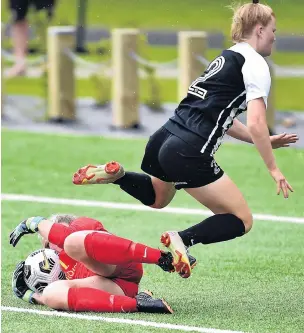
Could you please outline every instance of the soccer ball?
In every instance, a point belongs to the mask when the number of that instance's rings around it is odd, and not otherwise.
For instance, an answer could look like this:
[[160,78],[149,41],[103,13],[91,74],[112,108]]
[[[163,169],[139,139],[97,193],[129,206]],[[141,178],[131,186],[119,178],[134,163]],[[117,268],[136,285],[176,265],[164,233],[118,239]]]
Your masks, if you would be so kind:
[[[30,254],[25,261],[24,268],[24,278],[25,282],[30,289],[35,292],[41,293],[47,285],[55,281],[65,279],[65,275],[62,271],[60,266],[58,253],[54,250],[50,249],[40,249]],[[47,264],[45,260],[46,255],[47,261]],[[45,253],[44,257],[43,251]]]

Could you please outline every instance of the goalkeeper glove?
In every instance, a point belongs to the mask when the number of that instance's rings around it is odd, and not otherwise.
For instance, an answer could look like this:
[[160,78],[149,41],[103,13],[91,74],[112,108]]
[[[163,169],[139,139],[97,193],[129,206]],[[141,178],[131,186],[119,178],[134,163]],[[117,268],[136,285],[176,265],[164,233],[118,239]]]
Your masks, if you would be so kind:
[[46,219],[46,218],[38,216],[34,217],[31,217],[27,219],[22,221],[14,230],[10,235],[10,244],[14,247],[16,246],[20,239],[23,235],[28,234],[34,233],[38,231],[38,226],[41,221]]
[[34,292],[33,291],[29,289],[24,280],[24,261],[20,261],[22,262],[18,263],[12,277],[12,289],[15,295],[22,300],[31,304],[37,304],[34,298],[33,297]]

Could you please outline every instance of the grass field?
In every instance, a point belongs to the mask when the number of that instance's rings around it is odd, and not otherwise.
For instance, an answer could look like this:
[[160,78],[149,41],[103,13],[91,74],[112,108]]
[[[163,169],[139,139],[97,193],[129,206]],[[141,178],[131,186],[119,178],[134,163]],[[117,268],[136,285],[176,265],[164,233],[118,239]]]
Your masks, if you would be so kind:
[[[157,267],[146,265],[141,289],[149,288],[157,295],[165,297],[175,311],[173,316],[142,314],[93,314],[99,318],[127,319],[198,327],[197,332],[208,332],[202,328],[213,328],[254,333],[303,333],[304,311],[303,250],[304,224],[256,221],[253,230],[247,235],[234,241],[206,246],[197,245],[190,252],[197,257],[199,263],[190,279],[184,280],[173,274],[165,274]],[[78,187],[72,185],[71,176],[78,167],[90,163],[97,163],[113,159],[121,161],[127,169],[138,171],[146,140],[122,140],[99,137],[86,137],[33,134],[4,130],[2,134],[2,193],[74,199],[80,199],[137,204],[136,200],[123,193],[115,185]],[[19,221],[26,217],[36,215],[47,216],[55,212],[65,212],[99,218],[113,233],[158,247],[160,234],[165,230],[181,229],[204,219],[199,216],[128,210],[122,210],[83,206],[40,203],[39,202],[2,201],[2,306],[50,311],[40,306],[30,306],[20,301],[11,294],[10,280],[14,265],[32,251],[40,247],[36,236],[25,236],[14,250],[8,244],[8,234]],[[304,181],[300,173],[304,160],[304,150],[287,149],[276,152],[278,163],[296,192],[287,200],[275,195],[275,185],[268,174],[254,148],[250,146],[225,144],[219,151],[217,160],[243,191],[254,213],[304,217],[303,209]],[[125,323],[115,323],[65,317],[52,317],[43,315],[2,311],[2,331],[13,333],[58,332],[58,328],[65,332],[168,332],[173,329],[160,329]],[[172,203],[171,207],[201,208],[181,190]],[[89,319],[96,318],[89,313]],[[181,328],[177,332],[186,331]]]

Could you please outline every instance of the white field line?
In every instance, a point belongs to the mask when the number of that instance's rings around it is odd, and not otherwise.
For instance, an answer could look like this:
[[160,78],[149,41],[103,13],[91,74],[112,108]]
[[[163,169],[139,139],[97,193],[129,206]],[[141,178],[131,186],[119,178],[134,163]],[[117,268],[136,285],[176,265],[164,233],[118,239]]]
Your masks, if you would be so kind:
[[[95,201],[75,199],[60,198],[44,197],[28,195],[16,194],[5,194],[5,193],[1,195],[1,200],[4,201],[30,202],[37,203],[55,204],[75,206],[98,207],[108,209],[114,209],[152,212],[191,215],[209,216],[211,215],[210,211],[198,209],[182,208],[172,207],[168,207],[161,209],[153,209],[144,205],[123,203],[110,202],[100,201]],[[262,214],[253,214],[255,220],[291,223],[304,224],[304,217],[295,217],[281,216]]]
[[246,332],[237,331],[216,329],[191,326],[162,323],[148,321],[142,320],[137,320],[117,318],[106,317],[93,315],[87,315],[72,313],[53,311],[45,311],[37,310],[22,308],[1,306],[1,311],[17,312],[33,314],[38,315],[56,317],[61,317],[77,319],[92,321],[99,321],[111,323],[123,324],[135,326],[141,326],[158,328],[162,328],[172,330],[186,331],[190,332],[211,333],[244,333]]

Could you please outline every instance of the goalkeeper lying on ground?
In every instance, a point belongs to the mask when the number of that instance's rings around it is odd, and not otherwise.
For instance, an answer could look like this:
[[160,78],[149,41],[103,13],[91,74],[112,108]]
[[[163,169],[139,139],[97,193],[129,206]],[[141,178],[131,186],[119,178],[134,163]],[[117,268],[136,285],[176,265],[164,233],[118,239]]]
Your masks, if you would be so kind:
[[[48,285],[40,295],[29,290],[24,281],[23,271],[24,261],[18,264],[13,276],[13,290],[16,296],[32,304],[42,304],[54,309],[76,311],[117,312],[136,312],[173,313],[167,302],[160,299],[155,299],[147,292],[138,293],[139,283],[143,274],[142,263],[156,264],[164,270],[169,272],[174,271],[173,258],[171,252],[166,252],[110,234],[99,221],[85,217],[77,217],[69,215],[53,215],[49,220],[42,217],[31,217],[21,222],[10,235],[10,243],[15,247],[21,237],[26,234],[37,233],[43,238],[45,246],[58,251],[61,267],[66,276],[67,280],[58,280]],[[196,260],[189,255],[190,262],[194,265]]]

